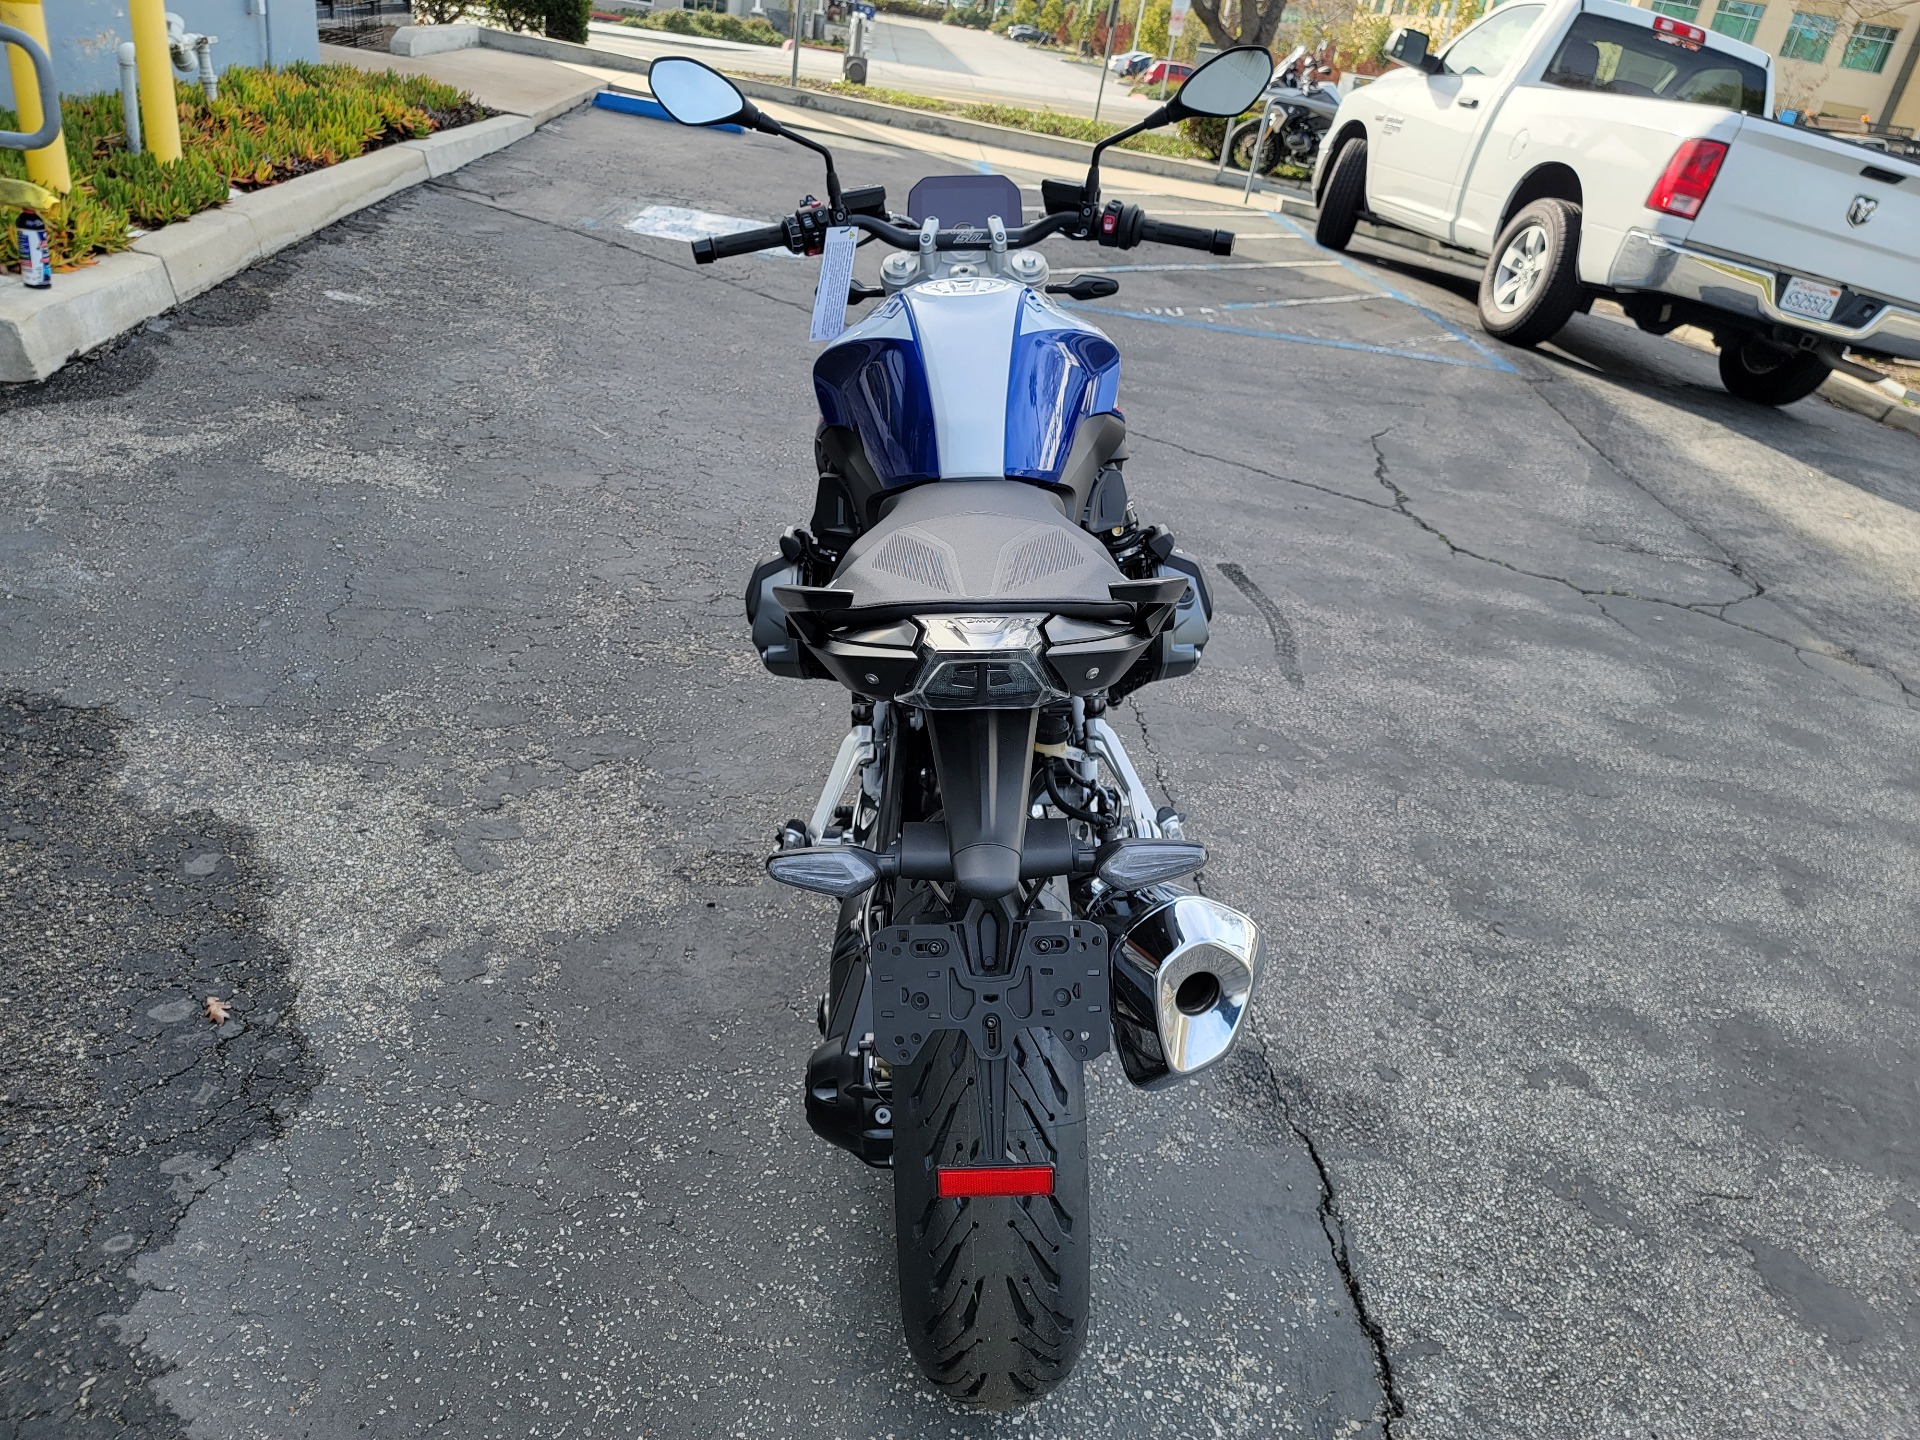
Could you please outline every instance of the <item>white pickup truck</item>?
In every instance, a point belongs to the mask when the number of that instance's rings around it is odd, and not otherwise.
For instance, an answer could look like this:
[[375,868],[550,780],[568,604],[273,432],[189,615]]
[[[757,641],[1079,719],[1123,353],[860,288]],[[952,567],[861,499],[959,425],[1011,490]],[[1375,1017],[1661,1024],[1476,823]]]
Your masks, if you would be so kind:
[[1809,395],[1850,349],[1920,359],[1920,165],[1773,120],[1773,71],[1765,52],[1682,21],[1608,0],[1507,0],[1434,57],[1422,32],[1396,30],[1387,51],[1401,67],[1350,93],[1337,111],[1316,172],[1317,239],[1344,249],[1362,217],[1414,231],[1486,259],[1478,300],[1484,329],[1516,345],[1540,344],[1600,295],[1618,300],[1640,328],[1660,335],[1684,323],[1710,330],[1720,347],[1720,375],[1731,393],[1775,406]]

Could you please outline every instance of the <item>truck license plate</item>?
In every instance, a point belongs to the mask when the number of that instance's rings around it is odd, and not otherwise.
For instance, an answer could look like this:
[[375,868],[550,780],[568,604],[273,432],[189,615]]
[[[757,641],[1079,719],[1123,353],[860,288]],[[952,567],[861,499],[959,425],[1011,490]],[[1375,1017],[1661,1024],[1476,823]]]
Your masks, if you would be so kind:
[[1822,321],[1830,320],[1843,293],[1842,288],[1816,283],[1797,277],[1790,277],[1787,282],[1779,302],[1781,310],[1791,314]]

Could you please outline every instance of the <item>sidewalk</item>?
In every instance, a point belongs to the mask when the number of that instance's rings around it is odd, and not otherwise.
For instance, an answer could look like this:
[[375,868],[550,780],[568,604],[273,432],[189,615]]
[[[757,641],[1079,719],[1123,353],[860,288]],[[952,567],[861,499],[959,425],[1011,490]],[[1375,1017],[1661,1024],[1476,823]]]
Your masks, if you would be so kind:
[[381,52],[322,44],[319,48],[323,62],[347,64],[365,71],[390,71],[424,75],[466,90],[489,109],[527,117],[536,127],[583,103],[621,71],[596,72],[588,67],[478,47],[415,58],[400,57]]

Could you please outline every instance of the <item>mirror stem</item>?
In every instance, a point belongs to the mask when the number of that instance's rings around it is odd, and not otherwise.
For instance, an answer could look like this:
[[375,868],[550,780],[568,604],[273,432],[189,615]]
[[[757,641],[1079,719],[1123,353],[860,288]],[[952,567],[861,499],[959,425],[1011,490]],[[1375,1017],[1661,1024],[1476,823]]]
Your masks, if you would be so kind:
[[1101,140],[1095,145],[1083,191],[1083,214],[1087,214],[1099,203],[1099,168],[1101,156],[1107,148],[1138,134],[1165,124],[1172,118],[1169,105],[1162,105],[1140,121]]
[[840,183],[832,154],[827,147],[790,129],[772,118],[756,110],[752,118],[757,129],[789,140],[815,152],[823,158],[826,168],[829,209],[836,223],[845,220],[845,210]]

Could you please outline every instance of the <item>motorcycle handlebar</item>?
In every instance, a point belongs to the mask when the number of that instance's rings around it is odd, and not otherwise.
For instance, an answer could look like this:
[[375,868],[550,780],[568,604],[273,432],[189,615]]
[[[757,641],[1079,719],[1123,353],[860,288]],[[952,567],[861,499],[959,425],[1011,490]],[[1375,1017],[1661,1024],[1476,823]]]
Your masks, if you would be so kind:
[[786,248],[787,236],[784,224],[775,225],[724,235],[700,238],[691,243],[696,264],[708,264],[720,259],[749,254],[777,246]]
[[1201,250],[1216,256],[1231,255],[1234,240],[1233,232],[1209,229],[1147,219],[1141,225],[1139,239],[1145,241]]
[[[850,215],[847,223],[897,248],[911,250],[919,248],[921,231],[892,225],[887,221],[864,215]],[[1007,249],[1023,248],[1067,228],[1077,220],[1077,215],[1051,214],[1026,227],[1006,229]],[[982,228],[936,231],[935,250],[986,249],[991,243],[989,232]]]
[[[705,264],[778,246],[790,248],[801,242],[801,230],[788,222],[691,242],[696,263]],[[1120,242],[1122,249],[1146,241],[1201,250],[1217,256],[1230,255],[1234,238],[1232,233],[1145,219],[1135,207],[1124,207],[1139,219],[1138,229]],[[1027,226],[1005,230],[1006,244],[1009,250],[1034,245],[1046,237],[1075,227],[1080,221],[1078,212],[1056,211]],[[895,225],[873,214],[848,214],[847,224],[899,249],[918,250],[922,232]],[[981,228],[936,231],[935,250],[985,249],[992,243],[989,232]],[[1114,244],[1110,237],[1101,243]]]

